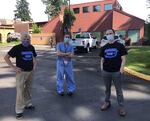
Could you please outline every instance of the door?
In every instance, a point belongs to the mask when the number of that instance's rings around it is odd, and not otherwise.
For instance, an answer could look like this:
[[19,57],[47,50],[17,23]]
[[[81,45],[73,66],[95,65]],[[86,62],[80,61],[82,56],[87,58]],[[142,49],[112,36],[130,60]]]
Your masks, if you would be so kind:
[[128,36],[131,40],[131,43],[138,43],[140,38],[140,31],[138,30],[129,30],[128,32]]

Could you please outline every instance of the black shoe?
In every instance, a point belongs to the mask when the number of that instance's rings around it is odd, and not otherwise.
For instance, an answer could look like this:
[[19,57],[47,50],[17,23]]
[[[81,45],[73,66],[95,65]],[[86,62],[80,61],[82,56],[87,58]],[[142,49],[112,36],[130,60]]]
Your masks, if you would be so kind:
[[71,95],[72,97],[74,93],[72,92],[68,92],[67,95],[71,97]]
[[23,113],[17,113],[16,115],[16,119],[20,120],[21,119],[23,118]]
[[25,109],[30,110],[35,110],[35,106],[31,105],[32,106],[26,106]]
[[60,92],[62,93],[58,93],[58,95],[63,96],[64,96],[64,92]]

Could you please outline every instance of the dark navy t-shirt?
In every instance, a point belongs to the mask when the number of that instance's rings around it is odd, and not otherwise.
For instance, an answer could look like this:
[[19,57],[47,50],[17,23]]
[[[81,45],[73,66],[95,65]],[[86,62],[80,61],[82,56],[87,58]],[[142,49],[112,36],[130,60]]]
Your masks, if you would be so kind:
[[121,61],[121,56],[127,55],[127,52],[125,46],[123,44],[116,42],[112,43],[114,44],[109,44],[109,43],[102,47],[101,49],[100,56],[104,58],[103,69],[104,71],[111,72],[116,72],[120,71],[122,60]]
[[32,71],[33,69],[33,57],[36,57],[37,55],[33,46],[31,45],[27,47],[25,47],[21,44],[14,46],[8,53],[13,59],[15,56],[16,60],[16,66],[22,69],[22,71]]

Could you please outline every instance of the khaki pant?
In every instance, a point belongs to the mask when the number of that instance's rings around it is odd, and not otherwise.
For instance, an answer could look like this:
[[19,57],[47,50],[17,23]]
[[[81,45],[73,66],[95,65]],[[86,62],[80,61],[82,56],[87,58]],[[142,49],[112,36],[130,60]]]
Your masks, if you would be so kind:
[[32,82],[33,72],[31,71],[29,72],[23,72],[16,74],[16,92],[17,90],[16,99],[16,108],[15,106],[16,113],[23,113],[24,109],[25,106],[29,106],[32,105],[31,100],[31,90]]

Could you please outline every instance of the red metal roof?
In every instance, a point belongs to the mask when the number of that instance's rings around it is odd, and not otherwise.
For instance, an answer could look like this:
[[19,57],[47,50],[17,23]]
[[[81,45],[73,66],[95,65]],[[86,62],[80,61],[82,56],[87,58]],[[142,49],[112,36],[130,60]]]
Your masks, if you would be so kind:
[[113,29],[118,30],[124,30],[135,29],[139,29],[144,26],[144,20],[141,19],[125,12],[124,11],[114,10],[113,13]]
[[72,26],[72,32],[76,32],[80,29],[78,28],[81,28],[81,31],[103,31],[107,29],[105,28],[112,28],[112,11],[106,11],[108,12],[104,12],[100,13],[101,12],[91,13],[90,14],[88,13],[75,15],[76,17],[76,21],[74,22],[74,26]]
[[[76,18],[76,22],[75,20],[73,27],[72,25],[72,32],[77,32],[80,27],[82,31],[104,31],[109,28],[112,28],[116,30],[121,30],[136,29],[140,29],[144,24],[144,20],[143,20],[132,15],[126,13],[122,11],[117,10],[113,10],[113,11],[100,12],[90,13],[79,14],[75,14]],[[43,27],[43,31],[46,32],[60,32],[61,27],[62,23],[63,22],[59,21],[59,17],[58,16],[56,17],[50,21]]]
[[[74,23],[74,24],[71,29],[72,32],[78,32],[79,29],[81,29],[81,31],[102,32],[110,28],[112,28],[115,30],[122,30],[135,29],[139,29],[143,28],[144,24],[144,20],[141,19],[127,13],[121,10],[117,10],[114,6],[113,10],[105,11],[104,10],[104,4],[112,3],[114,5],[116,4],[116,0],[105,0],[103,1],[99,1],[86,3],[71,5],[71,9],[76,8],[80,8],[80,12],[79,14],[75,14],[76,18],[76,20]],[[59,35],[62,31],[62,23],[60,20],[59,15],[51,20],[43,27],[43,31],[48,33],[55,32],[57,37],[59,38]],[[101,7],[101,11],[99,12],[93,12],[92,7],[95,5],[100,5]],[[90,8],[90,12],[88,13],[84,13],[82,12],[82,8],[86,6],[89,6]]]

